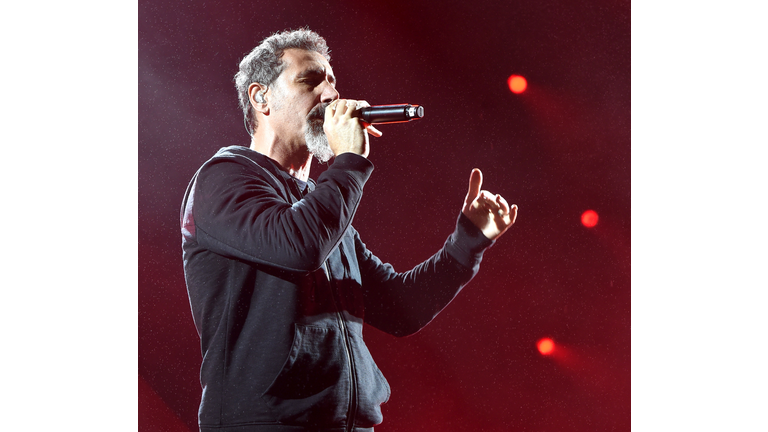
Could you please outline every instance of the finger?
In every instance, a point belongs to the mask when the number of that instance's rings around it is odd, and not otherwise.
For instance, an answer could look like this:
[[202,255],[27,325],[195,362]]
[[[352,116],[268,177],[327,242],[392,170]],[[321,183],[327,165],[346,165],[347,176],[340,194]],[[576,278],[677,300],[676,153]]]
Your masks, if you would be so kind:
[[510,209],[509,216],[510,220],[509,224],[510,226],[515,223],[517,215],[518,209],[517,205],[513,204]]
[[474,207],[484,212],[488,213],[495,214],[497,210],[497,208],[494,198],[490,197],[487,191],[480,191],[479,195],[475,198],[474,203]]
[[489,192],[485,190],[481,190],[476,200],[481,203],[486,207],[495,211],[500,208],[500,206],[497,201],[496,195]]
[[467,195],[465,199],[465,203],[468,204],[475,200],[479,196],[482,184],[482,172],[476,168],[472,170],[469,181],[469,185]]
[[510,207],[506,200],[500,195],[498,193],[496,196],[496,201],[497,203],[504,212],[504,214],[505,214],[509,213],[510,209]]
[[356,116],[359,110],[358,105],[360,101],[352,100],[345,100],[345,106],[343,112],[341,112],[342,115],[349,118]]
[[[347,114],[351,117],[359,117],[362,122],[361,110],[366,107],[368,107],[371,105],[366,101],[362,100],[360,101],[350,101],[355,103],[354,105],[350,105],[349,110]],[[365,126],[365,124],[367,123],[363,122]]]
[[330,109],[332,114],[337,117],[343,115],[346,109],[346,100],[340,99],[336,99],[338,100],[335,100],[330,104],[328,108]]
[[383,135],[382,132],[377,129],[370,124],[364,123],[366,129],[368,133],[376,137],[380,137]]
[[324,116],[324,120],[326,124],[330,124],[330,119],[334,116],[336,108],[338,103],[338,99],[330,103],[325,109]]
[[500,195],[491,193],[487,191],[483,190],[480,194],[476,201],[481,208],[495,217],[498,217],[504,219],[509,215],[509,207],[505,200]]
[[339,99],[337,102],[336,107],[335,105],[334,115],[338,117],[340,116],[344,116],[347,110],[349,100]]
[[509,218],[509,224],[510,226],[515,223],[518,208],[516,204],[509,205],[507,201],[500,195],[497,195],[497,201],[505,210],[505,216]]

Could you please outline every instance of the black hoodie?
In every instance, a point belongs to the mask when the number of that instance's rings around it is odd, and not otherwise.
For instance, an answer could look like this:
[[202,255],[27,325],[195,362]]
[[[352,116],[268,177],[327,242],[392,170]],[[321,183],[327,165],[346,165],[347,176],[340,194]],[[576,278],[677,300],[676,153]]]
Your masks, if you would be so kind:
[[203,391],[199,412],[200,431],[243,431],[368,430],[382,421],[380,405],[389,399],[390,389],[362,339],[363,321],[397,337],[415,333],[431,321],[477,273],[483,250],[493,244],[464,216],[460,214],[455,231],[436,254],[406,273],[399,273],[370,253],[351,224],[373,166],[369,159],[350,153],[339,155],[315,183],[299,183],[268,157],[244,147],[234,146],[221,149],[197,171],[187,190],[181,208],[182,246],[185,278],[194,321],[200,338],[203,359],[200,376]]

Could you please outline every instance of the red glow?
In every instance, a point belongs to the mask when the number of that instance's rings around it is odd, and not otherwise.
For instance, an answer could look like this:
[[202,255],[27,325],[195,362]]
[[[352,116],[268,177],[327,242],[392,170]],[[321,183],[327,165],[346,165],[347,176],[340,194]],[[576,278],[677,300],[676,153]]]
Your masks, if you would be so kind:
[[595,211],[591,210],[587,210],[582,214],[581,219],[582,224],[587,228],[591,228],[597,225],[599,219],[598,215]]
[[549,355],[554,351],[555,345],[553,340],[549,338],[544,338],[539,340],[537,344],[537,348],[542,355]]
[[525,78],[521,76],[517,75],[511,75],[508,79],[508,85],[511,91],[516,94],[519,94],[525,91],[527,87],[527,82]]

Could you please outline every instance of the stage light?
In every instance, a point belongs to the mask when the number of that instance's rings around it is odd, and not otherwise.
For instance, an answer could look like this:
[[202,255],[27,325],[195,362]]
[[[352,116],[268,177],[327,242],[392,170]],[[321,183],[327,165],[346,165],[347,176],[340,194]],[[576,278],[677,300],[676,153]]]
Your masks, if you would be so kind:
[[597,225],[599,219],[598,215],[595,211],[591,210],[587,210],[582,214],[581,219],[582,224],[587,228],[591,228]]
[[555,345],[553,340],[549,338],[541,338],[537,343],[537,347],[539,351],[542,355],[549,355],[554,351]]
[[518,94],[522,93],[526,90],[527,86],[527,82],[525,78],[521,76],[517,75],[511,75],[508,79],[508,84],[509,88],[513,93]]

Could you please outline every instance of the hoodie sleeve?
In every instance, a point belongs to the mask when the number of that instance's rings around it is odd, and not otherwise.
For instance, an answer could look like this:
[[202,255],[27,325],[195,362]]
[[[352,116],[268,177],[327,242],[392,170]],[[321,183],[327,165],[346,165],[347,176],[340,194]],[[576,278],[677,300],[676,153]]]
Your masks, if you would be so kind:
[[398,336],[405,336],[416,333],[423,328],[445,308],[478,271],[484,250],[492,246],[494,242],[486,238],[478,228],[464,215],[460,213],[455,230],[448,238],[441,249],[431,257],[407,272],[399,273],[389,264],[383,263],[365,247],[358,234],[355,233],[358,263],[360,267],[365,301],[365,321],[384,332]]
[[218,157],[211,160],[200,170],[195,183],[191,208],[197,242],[212,252],[253,263],[269,265],[284,270],[306,272],[319,268],[349,226],[362,196],[363,187],[373,169],[372,163],[359,155],[343,154],[335,158],[333,164],[319,177],[316,189],[296,203],[291,203],[278,189],[277,179],[270,173],[245,157]]

